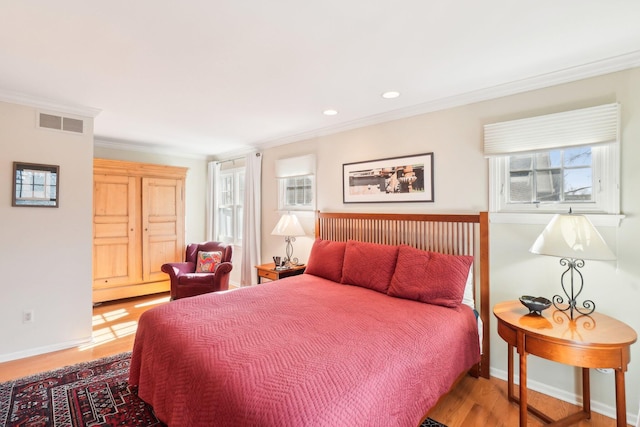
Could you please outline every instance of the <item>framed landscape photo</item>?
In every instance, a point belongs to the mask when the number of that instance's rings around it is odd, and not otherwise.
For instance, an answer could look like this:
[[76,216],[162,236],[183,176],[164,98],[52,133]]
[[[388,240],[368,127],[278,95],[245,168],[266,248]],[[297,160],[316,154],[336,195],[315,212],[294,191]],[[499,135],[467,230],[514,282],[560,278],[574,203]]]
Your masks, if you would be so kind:
[[408,156],[398,157],[343,164],[343,203],[411,202],[434,202],[433,164],[434,160],[433,152]]
[[27,163],[13,162],[13,179],[12,206],[21,207],[59,207],[59,166],[55,165],[50,165]]

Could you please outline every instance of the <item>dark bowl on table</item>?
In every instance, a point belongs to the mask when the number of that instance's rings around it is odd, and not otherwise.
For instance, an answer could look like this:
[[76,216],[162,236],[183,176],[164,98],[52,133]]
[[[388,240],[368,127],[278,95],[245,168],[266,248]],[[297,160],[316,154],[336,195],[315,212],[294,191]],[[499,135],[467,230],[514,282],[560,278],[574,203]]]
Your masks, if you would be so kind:
[[521,303],[529,309],[531,313],[541,314],[541,312],[551,306],[551,302],[549,299],[542,297],[535,297],[526,295],[522,295],[519,299]]

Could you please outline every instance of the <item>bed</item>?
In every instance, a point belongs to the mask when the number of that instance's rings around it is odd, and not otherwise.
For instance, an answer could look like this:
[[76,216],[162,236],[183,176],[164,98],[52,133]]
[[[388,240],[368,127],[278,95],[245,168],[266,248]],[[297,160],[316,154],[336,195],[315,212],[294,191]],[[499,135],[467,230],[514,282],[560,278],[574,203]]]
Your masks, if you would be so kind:
[[466,215],[318,213],[316,222],[316,236],[305,273],[267,284],[179,300],[149,310],[141,316],[133,350],[129,380],[141,398],[153,407],[159,419],[170,426],[418,426],[435,403],[466,373],[489,377],[488,214]]

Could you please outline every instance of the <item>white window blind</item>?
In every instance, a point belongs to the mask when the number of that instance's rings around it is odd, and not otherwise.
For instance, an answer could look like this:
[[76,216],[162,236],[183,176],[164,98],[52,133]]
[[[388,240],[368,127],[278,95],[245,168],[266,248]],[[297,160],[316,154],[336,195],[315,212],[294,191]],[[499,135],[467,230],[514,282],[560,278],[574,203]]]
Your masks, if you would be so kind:
[[282,159],[276,161],[276,178],[285,178],[299,176],[315,175],[315,154],[308,154],[308,155],[293,157]]
[[562,147],[569,147],[613,143],[619,141],[619,116],[620,106],[617,102],[588,108],[510,121],[488,124],[484,126],[484,150],[485,156],[494,156],[509,155],[513,153],[539,151]]

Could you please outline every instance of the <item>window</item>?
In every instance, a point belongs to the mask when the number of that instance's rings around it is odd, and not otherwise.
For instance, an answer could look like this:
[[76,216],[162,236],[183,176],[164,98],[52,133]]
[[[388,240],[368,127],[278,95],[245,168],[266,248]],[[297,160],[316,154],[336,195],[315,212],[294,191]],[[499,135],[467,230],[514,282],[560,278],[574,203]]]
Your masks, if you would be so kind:
[[490,208],[491,212],[506,213],[512,212],[549,213],[567,212],[571,208],[574,212],[619,214],[619,182],[618,104],[602,106],[485,126],[485,150],[490,162]]
[[315,209],[315,155],[307,155],[283,159],[276,161],[276,176],[278,180],[278,209],[289,211],[311,210]]
[[579,147],[564,149],[556,149],[543,152],[520,154],[500,158],[490,159],[492,174],[492,212],[565,212],[571,208],[577,212],[606,213],[618,213],[617,200],[617,167],[608,164],[611,157],[618,158],[612,152],[617,147]]
[[244,181],[245,175],[244,168],[238,168],[221,171],[219,177],[219,183],[217,187],[218,228],[218,239],[223,242],[241,245],[242,241],[243,215],[244,187]]
[[310,210],[314,209],[314,179],[313,175],[285,178],[279,179],[280,195],[279,199],[280,203],[279,209],[288,211],[293,210]]
[[509,186],[508,203],[549,203],[571,201],[569,202],[588,203],[593,202],[593,194],[592,151],[591,147],[581,147],[577,148],[553,150],[541,153],[509,156],[509,178],[507,182]]

